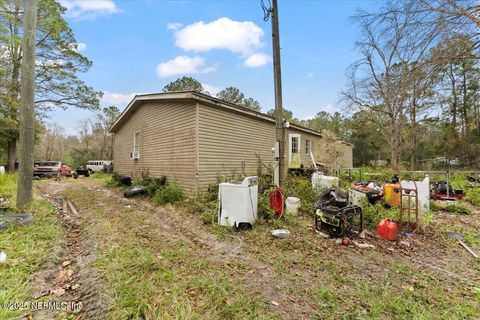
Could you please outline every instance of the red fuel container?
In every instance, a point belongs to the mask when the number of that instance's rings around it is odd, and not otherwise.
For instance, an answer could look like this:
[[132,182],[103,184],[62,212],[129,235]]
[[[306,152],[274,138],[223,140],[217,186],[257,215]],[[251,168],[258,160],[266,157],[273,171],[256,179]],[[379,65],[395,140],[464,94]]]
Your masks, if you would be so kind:
[[278,216],[283,216],[284,202],[283,190],[279,188],[275,188],[275,189],[270,190],[270,207],[274,213]]
[[398,228],[397,223],[393,222],[392,220],[387,218],[383,220],[378,224],[377,229],[377,233],[379,237],[384,239],[391,240],[397,240],[398,236]]

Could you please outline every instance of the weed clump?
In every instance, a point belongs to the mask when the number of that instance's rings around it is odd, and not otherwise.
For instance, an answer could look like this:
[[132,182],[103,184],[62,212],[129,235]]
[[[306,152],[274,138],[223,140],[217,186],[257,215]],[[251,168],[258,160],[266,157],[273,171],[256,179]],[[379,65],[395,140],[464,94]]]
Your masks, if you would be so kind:
[[363,219],[363,223],[365,227],[371,229],[375,229],[380,221],[386,218],[390,218],[396,221],[399,219],[400,215],[399,208],[396,207],[386,208],[379,202],[373,205],[369,203],[367,199],[365,198],[361,200],[360,206],[362,207]]
[[300,211],[307,213],[313,213],[316,194],[312,187],[310,179],[303,177],[289,176],[286,181],[285,186],[286,193],[284,197],[296,197],[300,199],[301,204]]
[[212,211],[207,211],[202,213],[201,218],[202,223],[206,225],[211,225],[216,224],[216,223],[218,219],[218,215],[216,212]]
[[186,199],[185,193],[183,191],[181,187],[175,179],[172,182],[161,188],[156,191],[153,199],[156,204],[161,205],[169,203],[173,204],[181,202]]
[[146,192],[145,192],[149,197],[153,197],[156,193],[156,192],[164,187],[166,183],[166,178],[167,177],[163,176],[159,178],[146,178],[142,180],[139,181],[138,184],[139,185],[146,187]]
[[480,206],[480,188],[470,188],[466,193],[465,201],[469,202],[470,203],[475,206]]
[[108,182],[107,183],[108,186],[121,187],[126,186],[130,186],[132,183],[131,178],[126,176],[120,175],[118,173],[114,172],[112,175],[111,180]]
[[431,199],[430,204],[430,210],[434,212],[438,212],[442,211],[457,214],[471,215],[471,210],[459,203],[442,205],[437,202]]

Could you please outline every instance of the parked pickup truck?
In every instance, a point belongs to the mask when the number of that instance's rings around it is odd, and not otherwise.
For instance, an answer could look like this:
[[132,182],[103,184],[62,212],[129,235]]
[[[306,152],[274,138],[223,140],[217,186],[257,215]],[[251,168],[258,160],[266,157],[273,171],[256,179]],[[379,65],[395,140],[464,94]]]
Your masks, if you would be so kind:
[[34,166],[34,176],[41,177],[48,177],[67,176],[72,176],[72,172],[70,167],[66,164],[61,162],[53,161],[47,161],[45,162],[40,162]]

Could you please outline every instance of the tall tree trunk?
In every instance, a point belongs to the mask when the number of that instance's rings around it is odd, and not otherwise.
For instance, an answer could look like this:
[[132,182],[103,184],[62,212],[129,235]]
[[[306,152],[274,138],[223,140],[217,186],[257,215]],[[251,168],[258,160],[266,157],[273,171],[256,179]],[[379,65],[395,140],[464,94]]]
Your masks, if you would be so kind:
[[9,172],[14,172],[15,168],[16,158],[16,138],[15,138],[8,141],[7,146],[8,165],[7,170]]
[[414,88],[413,93],[413,97],[411,109],[411,125],[412,123],[410,136],[411,142],[411,151],[410,166],[410,170],[415,171],[417,166],[417,132],[416,113],[417,109],[415,108],[417,107],[416,102],[416,92]]
[[[11,82],[8,91],[9,98],[10,112],[7,117],[14,120],[17,120],[17,110],[19,102],[20,90],[20,80],[21,53],[20,47],[17,42],[11,43],[10,52],[12,63],[12,67]],[[17,137],[15,136],[7,142],[8,151],[7,152],[8,172],[12,172],[15,170]],[[19,36],[19,19],[15,19],[13,23],[9,26],[11,31],[11,38],[16,40]],[[15,10],[14,14],[16,18],[20,16],[20,0],[15,0]]]
[[456,132],[457,126],[457,101],[458,103],[455,75],[454,76],[453,66],[451,66],[450,71],[451,87],[452,99],[453,99],[451,104],[452,124],[453,133],[456,138],[457,136],[457,130]]
[[468,114],[467,110],[468,106],[467,87],[467,78],[466,71],[467,73],[465,62],[463,62],[462,65],[462,74],[463,82],[462,80],[463,101],[462,113],[463,117],[463,125],[462,132],[464,137],[468,136],[467,135],[468,127]]
[[397,175],[398,173],[399,175],[400,167],[400,161],[399,163],[400,155],[400,149],[399,134],[397,128],[395,124],[395,120],[392,120],[390,126],[391,124],[390,140],[389,138],[391,161],[391,167]]

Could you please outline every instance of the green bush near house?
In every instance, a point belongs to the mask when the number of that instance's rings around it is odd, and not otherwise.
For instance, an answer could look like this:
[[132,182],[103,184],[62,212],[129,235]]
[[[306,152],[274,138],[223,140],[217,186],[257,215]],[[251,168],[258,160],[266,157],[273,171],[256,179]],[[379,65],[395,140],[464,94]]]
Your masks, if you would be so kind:
[[314,209],[314,205],[316,194],[312,187],[310,179],[304,177],[290,176],[287,179],[284,187],[285,191],[285,197],[296,197],[300,199],[301,206],[300,211],[307,213],[313,214]]
[[169,203],[173,204],[178,203],[186,199],[186,196],[181,187],[175,179],[174,179],[164,187],[157,190],[153,198],[154,202],[159,205],[161,205]]
[[153,197],[157,192],[159,190],[165,187],[166,181],[166,177],[161,177],[163,178],[146,178],[136,182],[136,184],[147,187],[146,188],[146,193],[149,197]]
[[119,173],[114,172],[111,177],[110,181],[107,182],[107,186],[117,187],[121,187],[123,186],[121,182],[121,180],[125,178],[125,176],[121,175],[117,174]]

